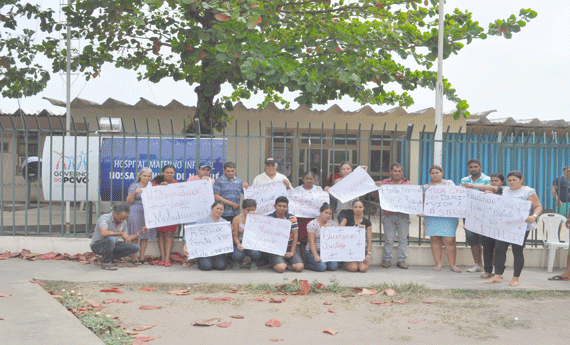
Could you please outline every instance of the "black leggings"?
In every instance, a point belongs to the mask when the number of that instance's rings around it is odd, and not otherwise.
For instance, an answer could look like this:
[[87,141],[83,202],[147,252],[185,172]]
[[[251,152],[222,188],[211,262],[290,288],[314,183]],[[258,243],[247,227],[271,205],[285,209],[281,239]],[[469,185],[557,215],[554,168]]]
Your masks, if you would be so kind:
[[[511,243],[495,240],[495,275],[501,275],[504,273],[506,258],[506,254],[508,247]],[[512,250],[514,258],[514,272],[513,277],[520,277],[521,272],[524,266],[524,258],[523,251],[524,245],[529,234],[529,231],[527,231],[524,238],[523,245],[521,246],[512,243]]]
[[481,243],[483,247],[483,255],[484,269],[485,273],[492,274],[494,255],[496,244],[496,240],[492,238],[485,236],[481,235]]

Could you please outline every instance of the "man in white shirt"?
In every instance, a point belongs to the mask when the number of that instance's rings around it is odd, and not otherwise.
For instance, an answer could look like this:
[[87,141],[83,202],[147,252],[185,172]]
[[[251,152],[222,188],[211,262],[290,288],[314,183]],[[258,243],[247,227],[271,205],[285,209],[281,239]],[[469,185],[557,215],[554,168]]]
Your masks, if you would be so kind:
[[283,181],[288,190],[292,188],[290,182],[286,176],[282,174],[277,172],[277,167],[278,165],[275,159],[270,157],[266,159],[265,164],[265,172],[255,177],[253,181],[252,185],[261,185],[277,181]]

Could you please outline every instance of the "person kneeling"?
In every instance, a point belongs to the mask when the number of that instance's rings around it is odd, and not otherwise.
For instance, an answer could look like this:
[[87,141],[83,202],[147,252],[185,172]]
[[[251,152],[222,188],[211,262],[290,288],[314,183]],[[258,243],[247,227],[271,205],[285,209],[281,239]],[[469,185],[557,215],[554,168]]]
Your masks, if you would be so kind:
[[244,230],[248,214],[255,214],[257,204],[254,199],[245,199],[242,204],[243,213],[235,217],[232,222],[232,230],[234,245],[234,250],[231,258],[234,260],[234,269],[239,269],[246,255],[250,257],[251,261],[251,270],[258,270],[257,264],[261,258],[261,252],[256,250],[244,249],[242,245]]
[[[197,259],[198,263],[198,269],[205,271],[209,271],[213,269],[220,270],[225,270],[227,266],[226,254],[217,255],[208,257],[201,257]],[[212,204],[211,209],[212,211],[210,215],[199,220],[194,224],[218,223],[222,219],[221,217],[224,211],[224,204],[220,201],[216,201]],[[183,248],[183,254],[187,257],[189,254],[186,242]]]
[[[113,208],[113,212],[101,216],[98,220],[93,233],[92,241],[90,245],[91,249],[94,253],[102,256],[102,264],[101,268],[107,270],[117,270],[117,266],[113,264],[113,260],[117,260],[140,252],[140,246],[130,242],[136,239],[142,234],[146,233],[149,229],[145,226],[135,234],[130,235],[125,231],[127,227],[126,221],[130,212],[130,206],[117,204]],[[122,237],[123,241],[118,241],[118,236]]]
[[334,271],[338,269],[338,263],[333,261],[323,262],[320,256],[320,233],[322,227],[331,226],[335,225],[331,218],[333,213],[332,207],[328,203],[324,203],[320,209],[320,216],[307,224],[307,230],[308,244],[305,257],[306,267],[309,270],[321,272],[326,271],[324,270]]
[[339,225],[340,226],[357,226],[361,228],[366,229],[366,238],[367,246],[365,258],[362,262],[347,262],[345,265],[346,269],[351,272],[361,271],[362,272],[366,272],[369,268],[370,259],[371,255],[371,243],[372,229],[370,220],[363,217],[364,211],[364,204],[359,200],[355,200],[352,206],[352,210],[346,212],[347,217],[343,219]]
[[298,238],[298,225],[296,217],[288,212],[288,206],[289,202],[287,197],[281,196],[276,199],[274,207],[276,211],[267,216],[275,218],[286,219],[291,222],[291,227],[287,249],[287,251],[284,256],[277,255],[268,253],[269,260],[275,271],[282,273],[286,270],[288,262],[296,272],[301,272],[304,268],[304,266],[301,254],[296,249]]

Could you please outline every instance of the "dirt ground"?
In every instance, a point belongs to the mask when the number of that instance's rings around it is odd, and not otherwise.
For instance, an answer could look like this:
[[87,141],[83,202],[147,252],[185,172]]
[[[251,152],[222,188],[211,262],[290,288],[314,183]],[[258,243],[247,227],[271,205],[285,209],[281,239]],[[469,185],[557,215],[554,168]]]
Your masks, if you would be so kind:
[[[138,333],[159,338],[148,343],[153,345],[168,344],[253,344],[271,343],[270,339],[281,339],[281,344],[307,344],[319,342],[330,344],[365,344],[374,343],[409,344],[469,344],[486,342],[508,344],[539,342],[543,344],[568,344],[568,321],[570,314],[570,295],[556,292],[514,292],[504,293],[485,291],[431,290],[418,286],[393,287],[399,293],[394,297],[361,295],[352,288],[336,288],[334,292],[311,292],[307,295],[282,295],[275,291],[264,294],[271,286],[239,286],[237,293],[230,293],[230,286],[201,286],[124,284],[116,286],[123,294],[99,292],[111,284],[51,282],[46,288],[52,290],[65,288],[79,292],[87,299],[93,300],[105,306],[101,313],[119,317],[128,330],[138,326],[155,325],[155,327]],[[229,328],[192,326],[193,320],[219,318],[221,322],[232,322]],[[166,293],[173,289],[189,289],[191,294],[180,296]],[[281,322],[282,327],[272,328],[264,325],[273,318]],[[406,299],[405,304],[395,303],[384,306],[370,301],[388,302]],[[207,301],[199,297],[219,298],[228,297],[234,299],[227,301]],[[129,300],[133,302],[102,304],[107,299]],[[156,310],[139,310],[141,305],[162,306]],[[323,332],[327,327],[339,332],[334,336]],[[285,298],[283,303],[270,303],[268,299]],[[156,291],[139,291],[144,286],[156,287]],[[230,318],[234,315],[242,315],[243,319]],[[265,298],[265,301],[253,301],[254,298]],[[437,302],[429,304],[423,301]]]

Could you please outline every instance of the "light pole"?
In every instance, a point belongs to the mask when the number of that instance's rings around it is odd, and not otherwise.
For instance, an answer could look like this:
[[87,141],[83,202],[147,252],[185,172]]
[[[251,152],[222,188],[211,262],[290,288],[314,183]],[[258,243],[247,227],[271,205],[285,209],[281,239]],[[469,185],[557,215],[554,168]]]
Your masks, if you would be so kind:
[[442,144],[443,110],[442,111],[443,103],[443,84],[442,77],[443,55],[443,44],[444,22],[444,0],[439,0],[439,21],[438,44],[438,68],[436,88],[435,113],[435,125],[436,129],[434,135],[434,164],[441,166],[442,164]]

